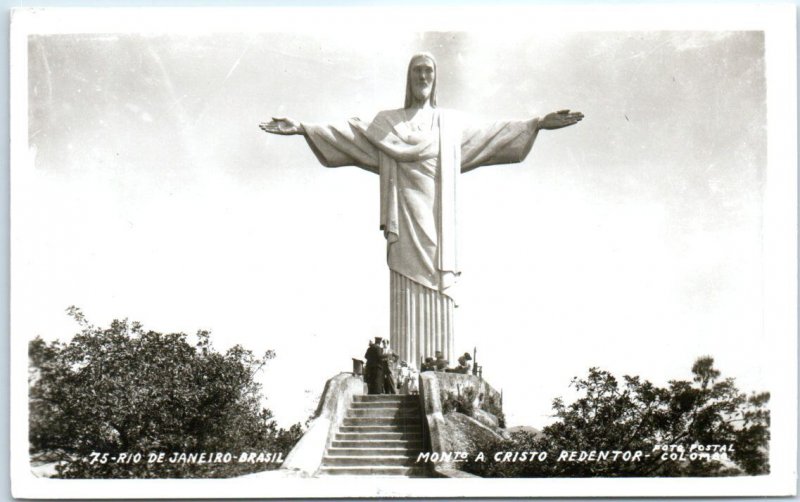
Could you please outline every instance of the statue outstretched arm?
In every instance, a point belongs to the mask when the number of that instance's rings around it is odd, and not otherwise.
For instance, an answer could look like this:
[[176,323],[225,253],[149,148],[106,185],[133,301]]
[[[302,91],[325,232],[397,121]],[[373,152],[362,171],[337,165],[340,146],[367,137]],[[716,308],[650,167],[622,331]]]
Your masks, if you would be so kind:
[[572,112],[568,110],[562,110],[543,116],[545,117],[521,121],[508,121],[496,122],[483,127],[466,127],[462,130],[461,167],[461,172],[467,172],[481,166],[501,164],[518,163],[522,161],[527,157],[540,130],[546,130],[557,129],[575,124],[584,118],[581,112]]
[[284,117],[274,117],[272,121],[259,124],[259,128],[268,133],[283,135],[303,135],[311,149],[321,164],[326,167],[356,166],[374,173],[379,173],[378,149],[364,136],[363,127],[358,119],[352,119],[341,124],[324,125],[303,123]]
[[580,112],[573,112],[567,109],[555,112],[547,114],[547,115],[539,120],[539,128],[549,130],[557,129],[570,126],[576,124],[584,118],[584,115]]
[[283,135],[290,135],[305,134],[304,126],[301,123],[289,118],[283,117],[273,117],[270,122],[263,122],[259,124],[259,128],[268,133]]

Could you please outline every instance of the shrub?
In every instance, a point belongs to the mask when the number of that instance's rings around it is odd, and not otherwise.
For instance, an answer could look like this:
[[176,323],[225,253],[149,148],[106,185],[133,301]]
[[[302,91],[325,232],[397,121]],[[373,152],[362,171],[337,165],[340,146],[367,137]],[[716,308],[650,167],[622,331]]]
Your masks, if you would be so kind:
[[457,392],[444,391],[444,395],[441,397],[443,413],[445,414],[454,411],[455,411],[471,417],[474,413],[474,403],[477,396],[477,391],[471,387],[466,387],[465,389],[457,388]]
[[485,399],[481,403],[481,409],[495,416],[498,420],[498,424],[500,428],[505,428],[505,416],[503,412],[499,397],[495,397],[493,394],[488,394]]
[[[731,378],[721,379],[711,357],[701,357],[693,364],[691,381],[674,380],[664,387],[659,387],[639,377],[624,376],[622,383],[608,372],[591,367],[587,378],[574,378],[572,384],[579,392],[581,397],[568,406],[559,398],[553,404],[557,421],[543,429],[541,436],[523,432],[513,434],[510,440],[493,440],[477,446],[477,450],[483,452],[486,460],[475,462],[473,457],[463,466],[464,470],[481,476],[498,477],[571,477],[622,476],[635,477],[756,475],[769,473],[769,437],[770,413],[766,406],[769,399],[769,393],[746,394],[739,391]],[[558,462],[557,457],[563,451],[641,451],[649,456],[637,461]],[[493,462],[494,453],[509,451],[548,452],[548,460],[540,462]],[[735,450],[726,452],[727,458],[713,458],[692,460],[687,456],[693,445],[733,445]],[[674,445],[683,449],[687,454],[685,458],[672,459],[653,448],[657,445]]]
[[73,307],[68,311],[82,328],[70,341],[45,343],[39,336],[29,343],[30,374],[29,435],[32,455],[59,461],[58,476],[70,478],[179,477],[225,477],[277,467],[277,464],[237,463],[192,464],[100,462],[92,453],[108,453],[107,458],[119,458],[120,454],[174,453],[230,452],[235,459],[243,452],[287,453],[303,433],[299,423],[287,429],[278,428],[269,409],[263,408],[260,384],[254,380],[255,374],[276,354],[270,350],[260,357],[237,345],[223,353],[215,350],[208,332],[200,330],[193,345],[186,334],[145,331],[140,323],[116,320],[106,329],[90,325],[79,310]]

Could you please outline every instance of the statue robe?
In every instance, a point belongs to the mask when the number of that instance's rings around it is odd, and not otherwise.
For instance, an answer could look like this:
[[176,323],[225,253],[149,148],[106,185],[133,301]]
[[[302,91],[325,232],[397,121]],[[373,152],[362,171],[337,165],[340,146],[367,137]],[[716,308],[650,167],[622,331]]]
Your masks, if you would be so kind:
[[387,241],[387,259],[390,270],[390,342],[392,350],[414,367],[440,350],[448,360],[455,355],[453,332],[453,301],[448,291],[459,274],[456,257],[456,222],[459,175],[480,166],[521,162],[529,153],[538,132],[538,120],[497,122],[483,127],[470,127],[456,112],[434,109],[430,124],[413,126],[405,109],[381,111],[369,124],[355,118],[339,125],[303,124],[308,144],[319,160],[325,167],[356,166],[380,175],[380,227]]

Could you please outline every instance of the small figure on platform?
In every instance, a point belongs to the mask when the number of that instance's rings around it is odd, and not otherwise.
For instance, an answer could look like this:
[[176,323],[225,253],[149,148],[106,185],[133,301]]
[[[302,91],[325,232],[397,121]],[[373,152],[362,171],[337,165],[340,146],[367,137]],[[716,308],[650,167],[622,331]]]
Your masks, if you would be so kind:
[[406,361],[400,361],[400,365],[398,377],[398,381],[400,385],[400,390],[399,388],[401,394],[408,394],[408,380],[410,376],[410,369]]
[[409,368],[409,374],[406,380],[407,388],[407,394],[414,395],[419,395],[419,374],[414,368]]
[[469,353],[465,352],[463,355],[458,358],[458,365],[453,372],[464,374],[470,374],[472,367],[472,358]]
[[401,361],[401,366],[399,372],[399,380],[402,394],[413,395],[418,394],[418,383],[419,373],[408,365],[405,361]]
[[374,341],[368,341],[368,348],[365,354],[365,360],[363,370],[363,378],[365,382],[369,385],[372,373],[373,366],[368,364],[366,360],[367,355],[374,344]]
[[396,394],[397,390],[394,375],[396,368],[396,364],[399,357],[390,350],[389,345],[389,340],[383,340],[382,347],[381,363],[382,365],[384,381],[383,388],[383,393],[388,394]]
[[445,359],[441,351],[436,351],[435,354],[436,358],[435,363],[435,371],[446,371],[449,365],[449,360]]
[[421,365],[420,372],[434,371],[435,369],[435,362],[433,358],[431,357],[426,357]]
[[370,343],[365,355],[366,362],[365,371],[365,377],[368,388],[368,394],[384,394],[384,372],[382,360],[383,354],[382,341],[382,337],[375,337],[374,343]]

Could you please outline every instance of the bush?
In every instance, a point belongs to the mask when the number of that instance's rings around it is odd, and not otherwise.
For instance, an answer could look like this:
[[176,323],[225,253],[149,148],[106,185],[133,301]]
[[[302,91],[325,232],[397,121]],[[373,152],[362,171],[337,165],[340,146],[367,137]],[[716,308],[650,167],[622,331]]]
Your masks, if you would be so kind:
[[495,416],[498,420],[498,424],[500,428],[505,428],[505,417],[504,413],[502,409],[502,405],[499,398],[495,398],[493,395],[489,394],[481,403],[481,409]]
[[[477,445],[476,451],[471,453],[461,467],[465,471],[483,477],[495,478],[538,477],[546,477],[545,473],[539,469],[540,465],[524,462],[494,462],[494,455],[500,452],[540,452],[545,445],[541,441],[538,435],[524,431],[511,433],[511,439],[488,439]],[[485,460],[477,460],[477,452],[482,452],[485,456]]]
[[55,341],[48,344],[38,337],[29,343],[30,374],[29,435],[32,455],[58,461],[58,476],[70,478],[180,477],[225,477],[277,467],[277,464],[253,463],[146,463],[100,462],[92,453],[108,453],[107,459],[118,458],[122,454],[174,453],[230,452],[235,460],[242,452],[287,453],[303,433],[299,423],[287,429],[278,428],[270,410],[263,408],[260,385],[254,380],[255,374],[276,354],[270,350],[260,357],[237,345],[222,353],[214,350],[208,331],[197,332],[195,344],[190,344],[186,334],[145,331],[139,323],[115,319],[107,329],[90,325],[78,309],[71,307],[68,311],[82,328],[69,342]]
[[[525,433],[516,433],[507,441],[491,441],[476,447],[485,454],[485,461],[475,461],[474,454],[462,469],[486,477],[575,477],[620,476],[638,477],[758,475],[769,473],[769,437],[770,413],[766,406],[769,399],[769,393],[745,394],[739,391],[731,378],[721,379],[711,357],[701,357],[693,364],[691,381],[673,380],[665,387],[658,387],[638,377],[624,376],[622,384],[608,372],[593,367],[586,378],[574,378],[572,384],[582,395],[568,406],[559,398],[553,404],[557,421],[543,429],[541,436]],[[637,461],[558,462],[557,458],[562,451],[641,451],[649,456]],[[726,452],[727,458],[689,460],[688,455],[693,445],[733,445],[735,450]],[[526,452],[548,452],[547,460],[540,462],[494,462],[494,453],[511,451]],[[674,445],[688,454],[682,459],[664,458],[662,450],[654,450],[656,445]]]
[[471,417],[474,413],[474,403],[477,396],[477,391],[471,387],[467,387],[462,390],[458,388],[455,394],[449,391],[445,391],[443,396],[441,396],[442,406],[442,410],[444,414],[455,411]]

